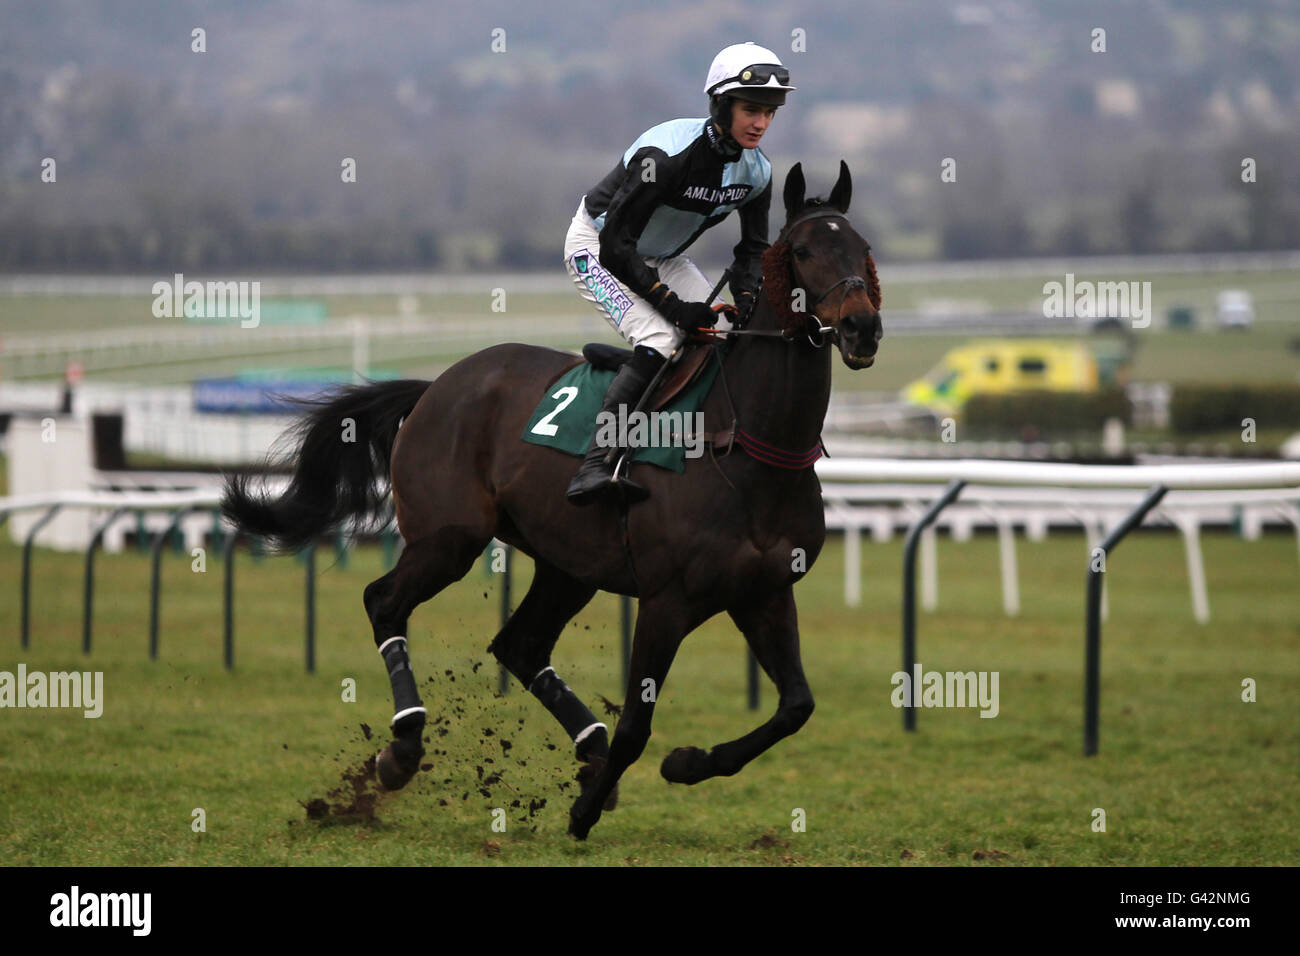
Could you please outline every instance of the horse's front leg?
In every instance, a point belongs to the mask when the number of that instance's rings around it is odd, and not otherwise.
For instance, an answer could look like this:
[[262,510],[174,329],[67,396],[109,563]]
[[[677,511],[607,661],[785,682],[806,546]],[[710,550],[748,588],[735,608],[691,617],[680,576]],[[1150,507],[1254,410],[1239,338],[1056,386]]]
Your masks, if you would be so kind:
[[758,661],[778,689],[779,701],[776,712],[767,722],[741,738],[715,746],[709,752],[693,747],[676,748],[661,764],[661,775],[671,782],[693,784],[715,776],[730,776],[781,739],[794,733],[807,721],[814,709],[813,697],[804,676],[800,656],[796,610],[791,587],[787,586],[764,601],[736,607],[728,612],[746,638]]
[[[605,765],[609,752],[608,730],[559,676],[550,664],[552,651],[565,626],[594,597],[595,589],[579,582],[543,560],[536,559],[532,584],[523,600],[488,648],[539,700],[564,728],[574,743],[576,756],[581,763],[577,778],[584,793]],[[604,810],[614,810],[618,794],[616,788],[608,797]]]
[[654,708],[677,650],[688,629],[684,596],[675,592],[671,595],[662,594],[640,602],[634,635],[628,682],[623,709],[616,726],[606,763],[589,787],[577,799],[571,808],[569,833],[583,841],[600,817],[602,808],[624,772],[640,757],[650,736]]

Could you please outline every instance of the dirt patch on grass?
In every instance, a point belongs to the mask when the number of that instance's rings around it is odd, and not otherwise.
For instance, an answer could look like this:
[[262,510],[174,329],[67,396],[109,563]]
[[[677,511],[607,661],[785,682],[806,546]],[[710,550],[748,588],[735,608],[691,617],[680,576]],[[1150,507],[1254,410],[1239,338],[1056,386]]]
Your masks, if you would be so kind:
[[[494,708],[501,695],[495,691],[496,676],[480,660],[465,668],[448,668],[423,680],[429,712],[423,740],[427,754],[419,768],[422,772],[403,792],[418,789],[412,785],[419,779],[434,790],[424,795],[433,807],[461,806],[472,798],[481,798],[487,810],[504,809],[513,824],[537,832],[540,815],[557,800],[576,795],[575,777],[568,773],[556,779],[528,769],[528,749],[515,746],[509,726],[493,721],[501,715]],[[360,760],[355,747],[371,748],[373,740],[382,740],[383,732],[364,723],[353,723],[353,745],[340,750],[333,760],[345,766],[338,784],[325,794],[300,802],[308,820],[323,825],[378,822],[381,805],[394,796],[381,788],[376,775],[374,753]],[[538,708],[532,722],[546,723],[550,716]],[[545,744],[547,751],[557,750],[556,744]]]
[[376,757],[372,755],[360,764],[343,771],[340,783],[324,797],[317,797],[301,804],[304,808],[308,819],[325,824],[372,823],[377,819],[376,812],[384,794],[378,782],[375,769]]
[[790,847],[788,841],[779,838],[773,833],[769,832],[760,836],[749,845],[749,850],[757,850],[786,849]]

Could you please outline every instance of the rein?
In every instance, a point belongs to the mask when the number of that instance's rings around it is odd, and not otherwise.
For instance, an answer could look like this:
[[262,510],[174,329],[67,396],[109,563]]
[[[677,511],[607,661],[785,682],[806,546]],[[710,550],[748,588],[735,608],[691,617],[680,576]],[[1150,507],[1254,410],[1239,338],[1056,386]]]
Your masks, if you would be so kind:
[[711,450],[710,456],[724,481],[735,491],[735,487],[722,470],[712,449],[725,444],[724,458],[737,445],[751,457],[762,463],[787,470],[803,470],[812,466],[825,452],[824,444],[819,436],[817,444],[806,452],[790,451],[766,442],[747,432],[740,426],[727,379],[723,353],[726,347],[720,343],[710,346],[719,365],[719,378],[730,414],[730,424],[724,429],[709,435],[708,440]]
[[[813,219],[832,218],[847,221],[847,217],[833,207],[818,206],[802,213],[785,225],[765,256],[763,274],[758,294],[768,293],[768,302],[779,318],[784,313],[793,315],[787,305],[773,301],[768,276],[771,267],[778,264],[769,261],[769,256],[780,260],[779,269],[788,275],[792,270],[789,255],[788,235],[797,227]],[[838,340],[838,331],[835,325],[827,325],[816,310],[836,289],[842,289],[836,312],[836,319],[841,318],[843,305],[849,293],[859,289],[866,290],[875,307],[879,308],[878,280],[874,285],[858,274],[851,274],[843,277],[814,299],[807,316],[817,326],[806,333],[810,344],[817,348],[824,347],[828,338],[832,341]],[[758,303],[757,296],[750,312],[741,317],[738,327],[730,329],[702,328],[698,332],[719,337],[734,335],[749,335],[778,337],[792,343],[802,330],[787,323],[785,328],[778,330],[754,330],[743,328]],[[867,269],[874,279],[874,265],[868,252]]]
[[[880,308],[879,285],[871,255],[867,253],[866,268],[872,282],[857,273],[842,277],[814,300],[801,328],[788,322],[783,329],[744,329],[759,304],[759,295],[766,295],[769,306],[778,317],[793,314],[786,304],[773,301],[773,294],[781,296],[786,293],[773,288],[781,283],[769,281],[769,275],[793,278],[788,237],[799,225],[814,219],[831,218],[847,221],[847,217],[833,207],[817,206],[798,215],[784,227],[764,258],[763,278],[753,304],[732,329],[702,328],[697,332],[723,340],[742,335],[773,337],[792,344],[801,333],[806,334],[811,345],[818,349],[839,338],[836,325],[827,325],[816,310],[836,289],[841,289],[836,315],[839,320],[848,294],[855,290],[866,290],[875,308]],[[770,466],[791,470],[806,470],[826,453],[820,437],[814,447],[805,451],[790,451],[764,441],[740,427],[727,382],[722,356],[724,344],[716,343],[712,346],[718,358],[723,389],[731,416],[731,425],[715,436],[710,445],[726,444],[728,454],[733,445],[738,445],[752,458]],[[808,318],[817,326],[808,331]],[[729,487],[735,488],[723,473]]]

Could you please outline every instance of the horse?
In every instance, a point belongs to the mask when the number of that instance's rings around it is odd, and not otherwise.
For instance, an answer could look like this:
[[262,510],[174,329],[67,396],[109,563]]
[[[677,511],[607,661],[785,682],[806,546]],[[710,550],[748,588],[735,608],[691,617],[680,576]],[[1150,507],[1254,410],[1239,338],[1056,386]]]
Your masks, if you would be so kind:
[[[812,567],[825,541],[824,504],[814,469],[831,388],[831,341],[851,370],[872,366],[882,334],[879,284],[868,244],[848,223],[851,177],[844,161],[828,198],[807,198],[802,165],[794,165],[784,183],[785,226],[763,258],[763,289],[743,326],[727,334],[719,372],[703,404],[704,420],[731,426],[725,450],[690,460],[681,474],[633,463],[650,498],[633,504],[615,497],[579,511],[564,496],[577,463],[571,456],[520,440],[531,414],[550,385],[583,360],[573,353],[515,343],[492,346],[455,364],[434,381],[402,380],[348,385],[314,402],[296,426],[292,479],[278,499],[251,489],[248,475],[226,477],[223,514],[245,533],[261,536],[280,551],[296,551],[344,520],[374,520],[388,513],[385,478],[404,547],[393,569],[364,588],[363,602],[394,692],[393,740],[379,753],[375,770],[384,789],[401,789],[419,769],[426,712],[418,693],[406,643],[411,611],[469,572],[494,537],[536,562],[531,588],[488,649],[550,711],[574,741],[581,791],[570,809],[569,834],[584,841],[604,810],[616,806],[618,780],[647,746],[656,702],[681,642],[692,630],[722,611],[730,616],[780,695],[774,715],[746,735],[710,748],[678,747],[663,760],[660,774],[669,781],[690,784],[732,774],[808,721],[815,703],[802,669],[793,585]],[[613,736],[551,667],[551,656],[562,629],[601,590],[639,599],[625,699]]]

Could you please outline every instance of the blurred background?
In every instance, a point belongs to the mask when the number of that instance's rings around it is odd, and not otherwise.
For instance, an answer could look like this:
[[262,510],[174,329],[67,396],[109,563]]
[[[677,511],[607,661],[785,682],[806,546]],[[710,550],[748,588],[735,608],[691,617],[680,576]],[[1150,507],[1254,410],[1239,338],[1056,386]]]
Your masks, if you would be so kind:
[[[812,192],[828,192],[842,157],[854,173],[853,223],[873,244],[884,288],[885,339],[875,369],[855,376],[839,368],[826,441],[832,453],[1126,460],[1300,454],[1300,271],[1300,11],[1287,0],[1065,4],[1016,0],[981,2],[654,3],[572,0],[535,7],[493,1],[459,5],[384,0],[0,2],[0,424],[63,409],[85,420],[99,467],[202,468],[257,462],[288,419],[275,396],[360,377],[435,376],[462,355],[498,341],[526,341],[566,348],[616,337],[572,289],[561,262],[562,240],[577,202],[644,129],[670,118],[705,115],[704,73],[721,46],[749,39],[778,51],[798,86],[762,143],[780,184],[792,163],[802,161]],[[259,281],[262,319],[255,329],[209,314],[156,318],[151,287],[179,273],[188,281]],[[1135,329],[1128,316],[1045,317],[1045,282],[1150,282],[1149,327]],[[729,262],[738,227],[731,221],[709,232],[689,253],[712,278]],[[346,159],[355,161],[355,183],[340,175]]]

